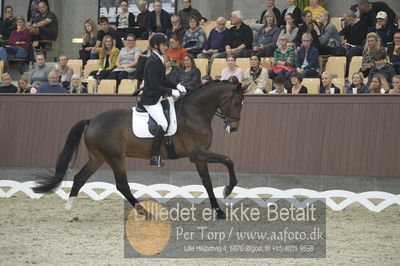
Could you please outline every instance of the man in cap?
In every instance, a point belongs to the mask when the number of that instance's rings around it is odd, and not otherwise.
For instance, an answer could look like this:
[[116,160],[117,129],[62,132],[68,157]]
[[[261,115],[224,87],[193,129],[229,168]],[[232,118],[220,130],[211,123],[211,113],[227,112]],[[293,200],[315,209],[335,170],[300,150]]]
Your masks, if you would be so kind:
[[369,28],[369,32],[376,32],[381,39],[381,42],[383,46],[387,47],[387,44],[392,42],[393,41],[394,33],[396,32],[396,28],[394,24],[388,22],[388,17],[386,12],[384,11],[379,11],[376,17],[376,25],[373,27]]

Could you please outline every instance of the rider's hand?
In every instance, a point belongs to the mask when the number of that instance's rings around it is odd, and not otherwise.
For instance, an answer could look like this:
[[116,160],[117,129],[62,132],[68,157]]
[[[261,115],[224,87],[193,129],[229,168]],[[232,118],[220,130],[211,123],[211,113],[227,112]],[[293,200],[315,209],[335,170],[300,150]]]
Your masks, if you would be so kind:
[[175,89],[173,89],[172,92],[172,96],[176,98],[178,98],[180,95],[180,91]]
[[186,88],[180,83],[175,87],[180,91],[178,92],[185,93],[186,93]]

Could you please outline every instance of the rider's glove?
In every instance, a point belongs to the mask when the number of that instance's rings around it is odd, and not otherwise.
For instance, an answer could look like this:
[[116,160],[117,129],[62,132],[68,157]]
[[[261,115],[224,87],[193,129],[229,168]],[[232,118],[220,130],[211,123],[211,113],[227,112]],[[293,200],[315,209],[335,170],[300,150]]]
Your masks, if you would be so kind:
[[179,91],[180,92],[184,94],[185,92],[186,94],[186,89],[180,82],[176,87]]
[[175,89],[173,89],[172,92],[172,96],[176,98],[178,98],[180,95],[180,91]]

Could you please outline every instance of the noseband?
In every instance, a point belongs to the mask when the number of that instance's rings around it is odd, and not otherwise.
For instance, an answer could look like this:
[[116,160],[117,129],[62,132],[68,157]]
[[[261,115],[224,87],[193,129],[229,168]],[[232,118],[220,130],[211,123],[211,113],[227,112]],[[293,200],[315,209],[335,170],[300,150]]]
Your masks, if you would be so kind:
[[[222,104],[219,105],[216,112],[215,111],[215,115],[223,119],[225,123],[229,123],[239,121],[240,119],[240,115],[231,115],[232,101],[235,96],[240,95],[235,91],[237,90],[233,90],[231,96],[223,101]],[[221,107],[225,106],[229,101],[230,103],[229,107],[227,110],[226,114],[225,114],[220,111],[218,111],[218,109],[221,110]]]

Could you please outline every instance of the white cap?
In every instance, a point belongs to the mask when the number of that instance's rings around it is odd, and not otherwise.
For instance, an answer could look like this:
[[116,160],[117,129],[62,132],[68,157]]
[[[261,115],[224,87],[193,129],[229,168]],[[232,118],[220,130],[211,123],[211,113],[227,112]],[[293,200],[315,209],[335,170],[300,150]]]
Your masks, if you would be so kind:
[[386,12],[382,11],[378,12],[378,13],[376,17],[378,20],[378,18],[382,19],[386,19],[388,17]]

